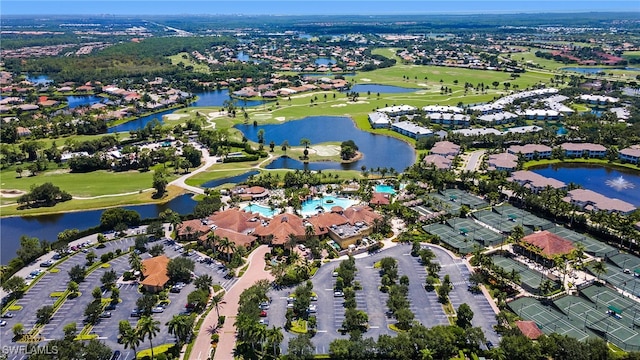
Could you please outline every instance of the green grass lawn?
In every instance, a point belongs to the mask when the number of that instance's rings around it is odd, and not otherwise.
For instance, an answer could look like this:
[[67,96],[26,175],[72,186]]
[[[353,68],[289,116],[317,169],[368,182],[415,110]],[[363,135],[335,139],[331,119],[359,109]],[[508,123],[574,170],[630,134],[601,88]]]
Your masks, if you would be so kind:
[[[182,52],[168,57],[173,65],[176,65],[180,63],[184,64],[186,66],[193,66],[194,71],[203,73],[208,74],[210,73],[210,69],[207,65],[197,62],[191,55],[186,52]],[[183,57],[186,56],[186,59]]]

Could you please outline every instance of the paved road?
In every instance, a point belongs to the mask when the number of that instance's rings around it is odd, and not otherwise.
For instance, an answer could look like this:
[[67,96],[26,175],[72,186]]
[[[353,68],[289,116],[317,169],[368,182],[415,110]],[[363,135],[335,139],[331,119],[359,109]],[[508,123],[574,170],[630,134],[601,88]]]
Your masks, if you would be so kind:
[[483,157],[485,153],[485,150],[478,150],[471,152],[468,156],[468,160],[465,166],[464,170],[467,171],[476,171],[480,168],[479,167],[482,162]]
[[187,185],[185,181],[189,178],[201,172],[205,171],[214,164],[220,160],[220,157],[212,156],[209,153],[208,149],[202,147],[200,149],[202,153],[204,160],[203,164],[197,169],[174,180],[167,185],[174,185],[185,189],[191,192],[199,194],[204,194],[204,189],[198,187]]

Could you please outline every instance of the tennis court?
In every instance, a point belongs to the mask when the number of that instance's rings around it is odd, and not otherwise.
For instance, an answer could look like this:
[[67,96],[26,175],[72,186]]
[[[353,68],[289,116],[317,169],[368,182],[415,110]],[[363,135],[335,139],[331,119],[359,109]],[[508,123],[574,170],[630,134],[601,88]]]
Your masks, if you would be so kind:
[[519,316],[524,319],[534,321],[542,331],[546,334],[556,333],[573,337],[581,341],[585,340],[594,334],[580,329],[580,325],[574,324],[561,313],[550,306],[544,306],[536,299],[525,297],[509,302],[508,306]]
[[[611,264],[606,264],[606,270],[603,274],[599,275],[601,279],[621,290],[639,296],[640,294],[640,278],[633,275],[633,272],[628,273],[624,273],[623,269]],[[589,262],[587,268],[593,275],[598,276],[598,274],[592,269],[596,262]]]
[[585,247],[585,251],[588,253],[598,257],[609,257],[618,253],[617,249],[603,242],[560,226],[555,226],[547,230],[554,233],[559,236],[568,240],[575,244],[580,243]]
[[[513,259],[498,255],[492,256],[492,260],[495,265],[503,268],[507,272],[515,271],[520,275],[521,285],[528,291],[537,294],[541,283],[545,280],[550,279],[543,274]],[[557,288],[558,284],[554,282],[555,288]]]
[[[511,213],[502,215],[491,210],[480,210],[471,214],[478,220],[490,226],[495,229],[500,231],[504,233],[511,233],[516,226],[521,225],[517,220],[517,215]],[[523,227],[526,236],[534,231],[526,227]]]
[[430,209],[435,212],[444,211],[452,215],[458,215],[460,211],[462,204],[459,202],[453,201],[439,193],[431,193],[425,197],[425,205]]
[[457,189],[447,189],[441,192],[442,195],[450,200],[460,202],[460,203],[468,206],[472,209],[476,209],[483,208],[489,206],[487,202],[480,198],[476,196],[461,190]]
[[625,254],[619,253],[612,256],[609,256],[608,259],[611,263],[615,264],[618,267],[622,269],[629,269],[633,272],[636,269],[640,268],[640,259],[636,256],[629,254]]
[[474,241],[469,237],[461,235],[460,232],[449,226],[442,224],[437,224],[424,225],[423,229],[428,233],[432,235],[436,235],[440,237],[441,241],[445,243],[458,252],[462,254],[465,254],[473,252],[475,248],[481,245]]
[[592,285],[581,290],[581,293],[585,296],[592,302],[597,305],[613,306],[626,313],[638,311],[640,314],[640,304],[631,299],[621,295],[613,290],[604,286]]

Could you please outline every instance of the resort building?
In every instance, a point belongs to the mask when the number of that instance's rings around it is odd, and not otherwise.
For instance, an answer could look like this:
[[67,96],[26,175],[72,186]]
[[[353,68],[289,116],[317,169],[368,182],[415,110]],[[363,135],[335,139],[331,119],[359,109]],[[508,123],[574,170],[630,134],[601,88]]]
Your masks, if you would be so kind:
[[523,112],[519,113],[524,117],[529,120],[556,120],[560,119],[561,113],[558,111],[550,109],[528,109]]
[[257,186],[250,187],[244,186],[240,186],[232,189],[232,194],[238,196],[242,201],[246,201],[263,199],[269,196],[269,191],[263,187]]
[[502,124],[509,123],[515,121],[518,117],[518,115],[507,111],[500,112],[489,114],[481,115],[477,118],[480,121],[493,124]]
[[457,156],[460,152],[460,146],[452,142],[448,141],[440,141],[436,142],[430,151],[430,154],[440,155],[444,157],[453,157]]
[[640,155],[640,145],[633,145],[633,146],[623,149],[619,151],[618,156],[621,161],[637,164],[639,163]]
[[511,175],[506,181],[515,182],[531,190],[532,192],[537,193],[543,190],[548,187],[555,189],[566,189],[567,185],[563,182],[552,178],[548,178],[533,172],[529,171],[514,171]]
[[441,113],[430,113],[425,116],[433,123],[447,125],[470,126],[470,116],[465,114]]
[[578,99],[588,103],[591,104],[599,105],[603,105],[615,103],[619,102],[619,99],[617,98],[607,96],[597,95],[579,95]]
[[522,126],[509,128],[501,135],[505,135],[509,133],[517,133],[521,134],[534,132],[538,132],[543,130],[543,128],[538,126],[532,125],[528,125],[530,126]]
[[210,237],[226,238],[234,243],[235,246],[243,246],[248,247],[253,245],[258,238],[252,234],[256,228],[267,220],[258,214],[246,212],[236,208],[232,208],[227,210],[217,212],[204,219],[196,219],[184,221],[177,227],[177,236],[179,240],[191,240],[196,239],[200,242],[206,245],[210,245]]
[[552,148],[548,146],[540,144],[528,144],[524,145],[514,145],[508,148],[507,151],[508,153],[516,155],[522,155],[525,159],[529,160],[536,159],[546,159],[551,158],[552,152]]
[[613,199],[587,189],[575,189],[568,192],[568,196],[563,199],[565,201],[577,206],[582,209],[588,211],[597,211],[618,212],[622,214],[629,214],[637,208],[634,205],[618,199]]
[[492,114],[493,113],[501,112],[503,111],[503,107],[502,105],[494,104],[486,104],[482,105],[479,105],[473,106],[469,108],[472,112],[476,112],[482,115]]
[[464,112],[462,108],[454,106],[429,105],[422,108],[423,111],[428,114],[435,113],[451,113],[460,114]]
[[451,168],[452,164],[452,160],[448,158],[438,154],[431,154],[426,156],[423,160],[425,164],[429,164],[434,165],[436,169],[442,170],[446,170]]
[[509,171],[513,171],[517,169],[518,163],[518,156],[508,153],[501,153],[499,154],[495,154],[489,155],[488,164],[490,170],[494,169],[496,170]]
[[391,201],[390,197],[391,197],[389,193],[374,192],[370,201],[369,200],[369,204],[378,205],[389,205]]
[[142,273],[143,279],[140,283],[146,291],[155,293],[161,291],[169,280],[167,273],[167,266],[169,262],[169,258],[164,255],[160,255],[142,261]]
[[377,112],[381,112],[386,114],[389,116],[399,116],[413,114],[417,111],[417,108],[413,106],[407,105],[396,105],[398,106],[393,106],[382,108],[377,110]]
[[504,134],[503,133],[496,129],[492,128],[474,128],[470,129],[464,129],[454,130],[453,133],[458,133],[463,135],[464,136],[471,136],[492,135],[500,136]]
[[546,267],[551,267],[555,266],[554,258],[569,255],[575,248],[572,242],[546,230],[539,232],[533,233],[522,238],[519,243],[513,245],[513,248],[516,253],[522,254],[540,263]]
[[590,143],[564,143],[560,145],[566,157],[582,157],[586,156],[590,158],[601,158],[606,156],[607,149],[602,145]]
[[391,126],[392,130],[397,132],[401,134],[412,138],[417,140],[426,137],[433,136],[433,132],[430,129],[420,126],[408,121],[400,121],[402,122],[393,123]]
[[382,112],[372,112],[374,113],[369,113],[368,118],[370,124],[372,128],[376,129],[379,128],[387,128],[391,125],[391,120],[387,114]]

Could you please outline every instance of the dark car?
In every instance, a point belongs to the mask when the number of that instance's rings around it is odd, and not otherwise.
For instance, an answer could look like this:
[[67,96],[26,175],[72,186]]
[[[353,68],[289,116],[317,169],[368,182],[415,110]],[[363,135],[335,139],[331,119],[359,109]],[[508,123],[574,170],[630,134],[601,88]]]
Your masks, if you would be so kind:
[[105,308],[105,310],[111,311],[112,310],[116,310],[116,304],[113,304],[112,303],[108,304]]
[[121,356],[121,352],[118,350],[116,350],[113,354],[111,358],[111,360],[119,360]]
[[494,346],[492,342],[491,341],[487,341],[486,344],[486,345],[489,350],[493,349]]

